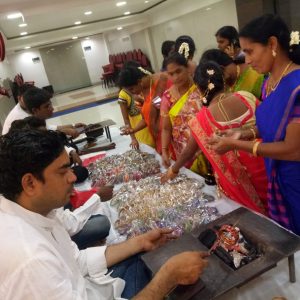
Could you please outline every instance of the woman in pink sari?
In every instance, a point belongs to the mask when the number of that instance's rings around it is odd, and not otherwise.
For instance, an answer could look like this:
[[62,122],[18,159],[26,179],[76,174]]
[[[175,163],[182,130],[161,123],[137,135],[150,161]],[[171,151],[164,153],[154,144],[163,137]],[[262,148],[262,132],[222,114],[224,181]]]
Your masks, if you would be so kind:
[[[212,62],[206,62],[199,65],[196,70],[194,80],[202,94],[203,107],[194,119],[191,120],[189,124],[192,132],[192,136],[181,156],[169,170],[167,174],[168,178],[175,177],[186,160],[200,147],[203,152],[212,165],[215,177],[220,191],[233,200],[255,211],[266,214],[267,184],[267,178],[263,159],[241,151],[229,150],[226,154],[220,155],[213,151],[207,143],[208,139],[222,131],[228,129],[251,128],[255,125],[255,117],[254,113],[256,106],[256,98],[248,92],[224,93],[224,84],[222,71],[218,65]],[[255,137],[255,132],[253,131],[253,140]]]

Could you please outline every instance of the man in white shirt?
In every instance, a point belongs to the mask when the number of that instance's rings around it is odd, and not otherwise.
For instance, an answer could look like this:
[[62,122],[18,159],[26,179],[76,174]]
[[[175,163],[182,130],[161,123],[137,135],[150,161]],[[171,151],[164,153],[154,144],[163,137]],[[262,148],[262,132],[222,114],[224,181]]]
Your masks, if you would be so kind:
[[[21,130],[11,132],[0,138],[0,192],[3,196],[0,201],[0,239],[5,242],[1,243],[0,267],[0,299],[29,300],[41,299],[64,300],[78,299],[83,300],[100,300],[122,299],[122,292],[126,283],[121,278],[112,278],[106,269],[140,252],[154,249],[166,242],[170,237],[171,229],[157,229],[131,239],[117,245],[88,248],[80,252],[67,233],[55,218],[48,217],[51,211],[62,206],[69,200],[76,178],[70,167],[69,158],[57,133],[50,131],[27,131]],[[192,284],[198,279],[207,262],[204,258],[205,254],[198,252],[184,252],[168,260],[145,288],[131,298],[137,300],[162,300],[177,284]]]
[[18,102],[16,105],[10,112],[7,116],[4,123],[3,127],[2,132],[3,135],[7,133],[9,131],[11,124],[14,120],[23,119],[31,115],[29,113],[27,110],[23,100],[23,93],[28,89],[32,87],[32,85],[25,84],[20,87],[19,86],[18,92],[17,99],[18,97]]

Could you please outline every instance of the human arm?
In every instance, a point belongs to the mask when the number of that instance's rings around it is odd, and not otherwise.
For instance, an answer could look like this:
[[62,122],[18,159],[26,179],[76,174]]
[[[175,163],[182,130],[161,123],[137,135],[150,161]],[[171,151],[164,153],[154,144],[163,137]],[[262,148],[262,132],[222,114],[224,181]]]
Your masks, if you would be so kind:
[[[286,133],[285,137],[283,141],[268,143],[260,143],[257,148],[257,155],[274,159],[279,160],[300,161],[300,141],[299,137],[300,133],[300,123],[290,123],[287,127]],[[214,136],[209,142],[213,150],[220,154],[223,154],[231,150],[240,150],[252,153],[253,151],[254,141],[247,141],[237,140],[230,138],[226,137]]]
[[195,283],[199,278],[204,269],[208,263],[204,258],[207,257],[207,253],[195,251],[191,251],[185,252],[172,257],[164,264],[151,281],[139,294],[132,298],[132,300],[150,300],[154,299],[158,300],[162,300],[178,285],[187,285]]
[[153,103],[151,103],[150,112],[150,123],[151,131],[153,134],[155,139],[156,139],[159,133],[160,118],[159,113],[160,115],[160,110],[153,105]]
[[100,197],[102,203],[103,202],[110,200],[113,196],[113,192],[114,186],[110,185],[106,185],[108,186],[102,186],[98,188],[97,193]]
[[107,264],[108,267],[112,266],[117,263],[122,261],[138,253],[153,250],[164,244],[169,240],[176,238],[176,236],[172,235],[173,229],[161,229],[157,228],[159,229],[154,229],[144,234],[131,238],[124,242],[114,245],[108,246],[105,253]]
[[121,133],[121,135],[129,135],[137,132],[147,127],[146,121],[143,119],[141,120],[140,120],[138,124],[137,124],[135,128],[128,128],[124,129]]
[[165,167],[170,167],[170,159],[169,146],[171,142],[172,132],[172,125],[170,119],[168,115],[163,115],[165,116],[161,116],[162,120],[162,162]]
[[175,178],[179,172],[180,168],[184,166],[188,160],[189,160],[194,156],[198,149],[198,145],[193,136],[190,136],[189,140],[185,148],[181,154],[177,159],[175,163],[171,166],[167,172],[168,173],[163,174],[161,178],[161,182],[164,183],[168,180],[171,179]]
[[[119,101],[119,103],[121,111],[125,126],[129,128],[131,128],[131,126],[129,118],[127,103],[123,102],[124,101]],[[132,134],[130,134],[131,139],[131,143],[130,146],[135,149],[139,149],[139,144],[133,132]],[[133,101],[132,99],[131,101]]]

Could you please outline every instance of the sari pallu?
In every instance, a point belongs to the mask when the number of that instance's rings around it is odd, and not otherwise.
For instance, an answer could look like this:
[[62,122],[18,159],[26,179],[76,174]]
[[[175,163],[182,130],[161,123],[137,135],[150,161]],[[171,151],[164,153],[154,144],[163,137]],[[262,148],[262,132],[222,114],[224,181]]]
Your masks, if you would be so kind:
[[263,159],[259,157],[255,157],[251,154],[240,151],[230,151],[225,154],[220,155],[207,147],[207,140],[213,135],[216,130],[224,130],[232,128],[238,128],[242,125],[245,125],[253,116],[253,111],[251,107],[247,105],[249,107],[250,113],[247,117],[245,117],[241,124],[233,124],[229,126],[225,125],[223,126],[216,122],[206,107],[203,107],[194,119],[190,121],[190,126],[194,138],[201,149],[211,164],[214,171],[215,177],[220,188],[226,196],[239,203],[255,211],[266,214],[266,190],[267,180]]
[[[162,116],[168,116],[172,125],[172,138],[171,143],[175,153],[175,157],[179,157],[185,148],[189,139],[190,135],[190,129],[187,123],[198,113],[202,106],[200,98],[200,94],[195,84],[193,84],[186,93],[181,96],[178,100],[174,99],[170,91],[166,91],[163,98],[162,109]],[[204,153],[199,152],[194,155],[194,157],[185,164],[185,168],[186,167],[199,174],[206,177],[209,172],[208,162],[203,154]]]
[[[286,228],[291,230],[300,236],[300,162],[279,160],[265,158],[265,162],[268,178],[268,205],[270,217]],[[258,108],[256,112],[257,126],[264,143],[270,143],[284,140],[286,133],[286,129],[289,123],[289,119],[294,109],[296,101],[300,101],[300,70],[294,70],[283,78],[274,92],[264,98],[262,103]],[[266,95],[265,90],[262,95]]]

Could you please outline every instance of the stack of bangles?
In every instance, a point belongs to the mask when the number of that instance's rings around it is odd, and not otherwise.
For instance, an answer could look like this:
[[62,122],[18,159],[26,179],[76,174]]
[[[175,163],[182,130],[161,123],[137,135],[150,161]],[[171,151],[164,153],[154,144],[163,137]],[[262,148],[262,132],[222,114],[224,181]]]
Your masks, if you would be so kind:
[[169,179],[173,179],[176,178],[179,172],[175,172],[173,171],[172,166],[170,166],[167,171],[167,175]]
[[252,153],[254,157],[257,157],[258,155],[257,153],[259,144],[261,143],[261,140],[256,139],[254,142],[252,149]]

